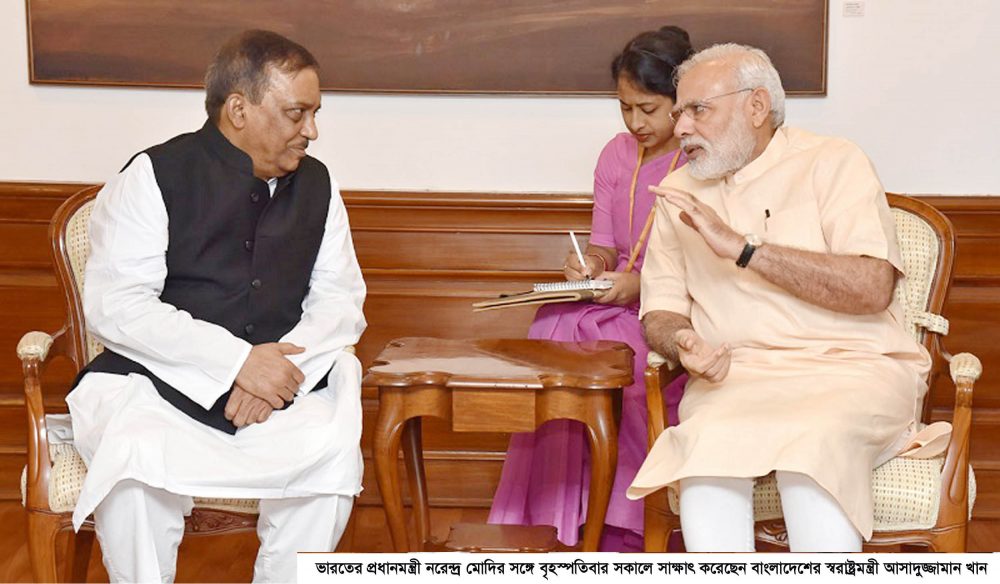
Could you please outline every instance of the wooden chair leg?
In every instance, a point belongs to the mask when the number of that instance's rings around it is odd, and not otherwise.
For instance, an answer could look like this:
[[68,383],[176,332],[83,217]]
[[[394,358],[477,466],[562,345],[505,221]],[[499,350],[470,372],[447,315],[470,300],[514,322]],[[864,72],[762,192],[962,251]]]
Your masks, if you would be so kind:
[[27,514],[28,548],[33,578],[37,582],[58,582],[58,572],[56,558],[56,537],[64,525],[64,519],[58,515],[29,510]]
[[[667,549],[668,534],[665,525],[660,525],[656,528],[652,529],[648,536],[644,534],[644,553],[665,553]],[[650,530],[651,522],[647,520],[645,527],[646,530]]]
[[88,569],[91,558],[95,533],[88,529],[81,529],[73,538],[73,544],[68,548],[69,556],[67,564],[68,572],[72,582],[85,582],[87,578]]

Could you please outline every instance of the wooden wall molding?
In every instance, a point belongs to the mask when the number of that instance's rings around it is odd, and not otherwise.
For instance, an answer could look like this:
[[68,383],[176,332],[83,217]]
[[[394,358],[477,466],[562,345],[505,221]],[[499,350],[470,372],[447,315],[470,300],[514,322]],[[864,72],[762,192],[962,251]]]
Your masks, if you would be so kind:
[[[559,278],[569,228],[584,233],[589,231],[591,199],[589,195],[538,193],[458,193],[347,191],[342,193],[350,216],[355,243],[369,291],[365,309],[370,325],[357,350],[365,366],[389,339],[406,335],[453,337],[524,337],[534,312],[532,307],[472,314],[470,303],[506,292],[523,289],[533,281]],[[47,222],[61,202],[88,183],[0,182],[0,304],[5,310],[0,323],[0,499],[17,499],[26,438],[20,368],[13,348],[26,330],[57,330],[64,315],[48,255]],[[944,313],[952,322],[946,345],[952,352],[971,351],[984,360],[985,374],[976,387],[973,421],[972,457],[979,488],[975,517],[1000,519],[1000,378],[992,369],[1000,363],[1000,203],[1000,197],[924,195],[920,197],[942,210],[955,225],[959,243],[954,283]],[[453,434],[437,421],[424,423],[429,492],[434,506],[470,508],[488,506],[502,466],[507,434]],[[68,366],[56,366],[46,378],[47,402],[54,409],[64,409],[63,398],[73,373]],[[372,429],[378,404],[374,388],[363,388],[363,453],[370,463]],[[950,417],[954,392],[944,377],[931,390],[932,415],[938,420]],[[378,493],[369,463],[360,505],[379,505]]]

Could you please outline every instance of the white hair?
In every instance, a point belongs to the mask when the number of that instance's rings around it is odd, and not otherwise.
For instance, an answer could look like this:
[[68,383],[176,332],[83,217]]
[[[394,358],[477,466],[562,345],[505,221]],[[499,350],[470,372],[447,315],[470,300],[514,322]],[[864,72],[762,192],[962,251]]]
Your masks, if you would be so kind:
[[773,128],[778,128],[783,124],[785,115],[785,93],[778,73],[766,53],[756,47],[731,43],[713,45],[695,54],[681,64],[676,71],[675,80],[678,84],[685,74],[697,65],[715,60],[728,61],[733,65],[738,88],[753,88],[762,87],[769,93],[771,101],[771,123]]

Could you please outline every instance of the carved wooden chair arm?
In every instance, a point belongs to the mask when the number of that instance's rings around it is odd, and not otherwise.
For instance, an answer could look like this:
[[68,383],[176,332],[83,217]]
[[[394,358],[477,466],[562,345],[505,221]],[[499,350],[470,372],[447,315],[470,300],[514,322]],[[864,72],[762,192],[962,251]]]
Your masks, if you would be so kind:
[[23,335],[17,346],[17,354],[22,363],[26,406],[30,422],[40,423],[44,429],[44,407],[41,388],[41,374],[50,358],[64,354],[66,341],[65,328],[53,334],[37,331],[32,331]]
[[961,353],[953,356],[944,355],[949,362],[951,376],[956,386],[955,403],[952,420],[952,433],[942,470],[939,514],[937,524],[941,527],[964,524],[967,519],[969,510],[968,491],[969,439],[971,431],[974,383],[982,375],[982,364],[977,357],[969,353]]
[[63,329],[53,334],[34,331],[24,334],[17,346],[17,354],[22,363],[24,379],[25,404],[29,429],[29,442],[26,478],[26,506],[31,509],[49,510],[48,491],[48,482],[51,465],[41,379],[42,372],[46,363],[53,357],[64,354],[67,337]]
[[667,412],[663,399],[662,388],[684,372],[679,363],[672,362],[662,355],[651,350],[647,357],[647,366],[644,375],[647,403],[647,423],[648,447],[651,448],[656,439],[665,429],[668,425]]
[[[650,449],[669,423],[667,410],[664,403],[662,388],[684,372],[682,366],[651,350],[647,357],[647,365],[644,374],[647,402],[647,429],[648,445]],[[671,522],[673,515],[670,510],[667,489],[662,489],[647,496],[644,503],[644,523],[647,534],[659,534],[654,537],[645,537],[644,548],[646,552],[665,552],[670,531],[676,526],[676,518]]]

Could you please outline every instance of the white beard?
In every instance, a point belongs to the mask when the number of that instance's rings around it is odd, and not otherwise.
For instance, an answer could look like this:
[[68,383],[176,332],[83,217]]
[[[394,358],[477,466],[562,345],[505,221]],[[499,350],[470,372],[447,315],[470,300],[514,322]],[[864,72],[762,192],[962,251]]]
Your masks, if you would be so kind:
[[749,124],[745,123],[734,113],[724,131],[715,145],[700,137],[688,137],[681,140],[681,147],[694,146],[702,147],[702,152],[696,159],[690,160],[686,165],[689,175],[698,180],[715,180],[734,173],[744,167],[751,161],[756,141]]

